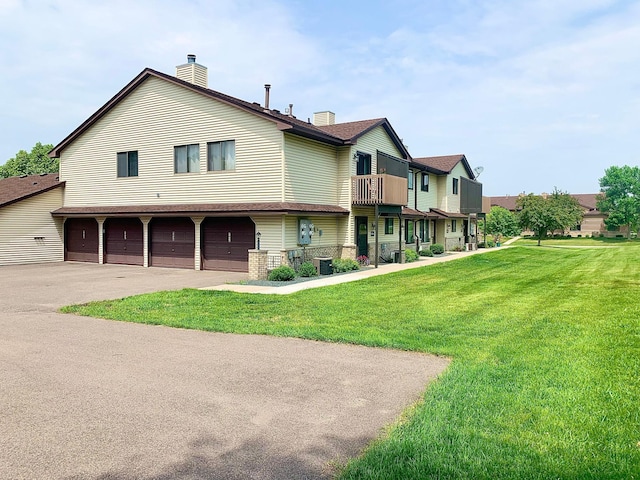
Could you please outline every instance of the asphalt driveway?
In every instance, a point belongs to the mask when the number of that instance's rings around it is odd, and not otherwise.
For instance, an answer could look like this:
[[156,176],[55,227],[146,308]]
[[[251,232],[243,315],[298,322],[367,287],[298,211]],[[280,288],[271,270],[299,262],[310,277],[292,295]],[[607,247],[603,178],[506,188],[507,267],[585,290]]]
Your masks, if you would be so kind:
[[54,311],[61,305],[97,299],[105,299],[158,290],[206,286],[241,280],[245,274],[71,263],[0,268],[0,478],[23,479],[45,478],[58,479],[307,479],[331,477],[332,464],[356,455],[409,405],[420,397],[422,390],[449,364],[446,359],[411,353],[291,339],[209,333],[61,315]]

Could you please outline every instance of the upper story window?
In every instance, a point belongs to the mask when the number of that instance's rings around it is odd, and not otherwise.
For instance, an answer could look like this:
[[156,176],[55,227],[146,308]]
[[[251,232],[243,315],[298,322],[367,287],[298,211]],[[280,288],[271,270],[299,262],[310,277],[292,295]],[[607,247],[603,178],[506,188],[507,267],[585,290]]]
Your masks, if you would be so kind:
[[457,178],[453,178],[452,188],[453,190],[453,194],[456,195],[458,194],[459,179]]
[[234,139],[229,141],[213,142],[207,143],[207,170],[210,171],[231,170],[235,170],[235,143]]
[[414,172],[410,170],[409,169],[408,176],[408,189],[413,189],[414,187]]
[[138,151],[130,151],[128,152],[117,152],[117,177],[129,177],[138,176]]
[[427,172],[423,172],[421,178],[421,190],[427,192],[429,191],[429,175]]
[[372,155],[360,152],[357,152],[357,162],[356,175],[371,175],[371,156]]
[[193,144],[174,147],[174,169],[175,173],[190,173],[199,172],[199,144]]

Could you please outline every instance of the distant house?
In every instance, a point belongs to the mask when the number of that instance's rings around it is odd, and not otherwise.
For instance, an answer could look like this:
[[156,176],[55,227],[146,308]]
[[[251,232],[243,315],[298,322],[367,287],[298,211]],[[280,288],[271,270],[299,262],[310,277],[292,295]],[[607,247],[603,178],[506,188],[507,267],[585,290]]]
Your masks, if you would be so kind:
[[[613,237],[622,233],[620,229],[608,230],[604,222],[608,215],[599,211],[596,206],[598,194],[571,194],[571,196],[577,200],[584,210],[584,214],[583,221],[566,232],[554,232],[560,233],[574,237],[585,236],[604,236]],[[490,197],[491,201],[491,206],[499,206],[507,209],[513,212],[517,212],[517,200],[520,196],[499,196],[495,197]],[[532,232],[522,232],[526,234]]]
[[59,179],[58,174],[45,174],[0,179],[0,265],[38,263],[62,261],[64,257],[63,248],[63,220],[52,218],[51,212],[62,206],[64,185]]

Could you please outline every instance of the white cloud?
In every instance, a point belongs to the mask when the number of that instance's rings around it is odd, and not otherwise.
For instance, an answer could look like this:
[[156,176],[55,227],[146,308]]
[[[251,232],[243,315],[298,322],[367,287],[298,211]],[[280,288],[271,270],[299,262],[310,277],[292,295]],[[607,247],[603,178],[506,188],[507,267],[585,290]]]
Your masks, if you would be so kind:
[[[319,110],[332,109],[340,121],[386,116],[416,156],[466,152],[473,165],[484,165],[485,192],[503,195],[512,185],[516,192],[548,190],[555,184],[565,189],[595,190],[602,172],[625,152],[636,152],[640,146],[635,127],[640,109],[640,95],[635,75],[640,59],[640,3],[609,0],[469,1],[431,2],[403,1],[400,8],[383,7],[374,2],[347,3],[327,0],[322,7],[292,0],[139,1],[100,1],[58,0],[40,4],[0,0],[0,91],[2,96],[0,162],[38,141],[57,143],[146,66],[169,73],[192,52],[209,70],[210,88],[251,101],[263,101],[263,83],[272,83],[271,106],[282,109],[292,102],[297,116],[304,118]],[[551,178],[559,171],[570,186]]]

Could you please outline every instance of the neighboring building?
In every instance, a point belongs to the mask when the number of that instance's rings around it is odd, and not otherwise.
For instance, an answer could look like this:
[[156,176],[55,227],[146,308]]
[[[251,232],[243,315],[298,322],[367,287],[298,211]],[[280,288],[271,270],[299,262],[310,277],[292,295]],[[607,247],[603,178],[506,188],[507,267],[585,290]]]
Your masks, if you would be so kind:
[[[602,236],[613,237],[624,233],[620,229],[608,230],[604,222],[608,215],[597,209],[597,196],[600,194],[569,194],[576,199],[584,210],[584,215],[582,223],[565,232],[553,232],[558,234],[571,235],[572,237],[593,236]],[[513,212],[517,212],[517,200],[520,195],[515,196],[506,196],[490,197],[491,201],[491,206],[499,206],[507,209]],[[523,234],[532,234],[532,232],[523,232]],[[543,196],[548,194],[542,193]]]
[[[178,66],[175,77],[147,68],[51,151],[51,156],[60,158],[60,180],[65,182],[63,206],[53,211],[54,218],[64,222],[65,260],[203,269],[249,271],[251,278],[264,278],[268,269],[284,263],[294,266],[318,256],[353,258],[363,255],[376,259],[390,252],[435,241],[452,248],[474,241],[473,213],[480,211],[481,185],[474,180],[465,155],[413,159],[386,118],[335,124],[335,114],[325,111],[314,114],[313,122],[296,119],[290,105],[285,114],[269,107],[269,86],[265,86],[265,105],[247,102],[207,88],[207,70],[190,55],[186,64]],[[431,188],[411,195],[407,183],[418,174],[425,174]]]
[[63,183],[59,181],[58,174],[45,174],[0,179],[0,265],[54,262],[63,260],[63,228],[61,219],[53,219],[50,212],[62,206],[63,198]]
[[452,250],[458,248],[474,248],[477,243],[477,215],[483,212],[482,203],[482,184],[477,181],[465,155],[459,154],[444,156],[413,158],[410,164],[410,174],[409,207],[422,212],[426,212],[426,218],[419,223],[417,233],[422,241],[443,244],[446,250]]

